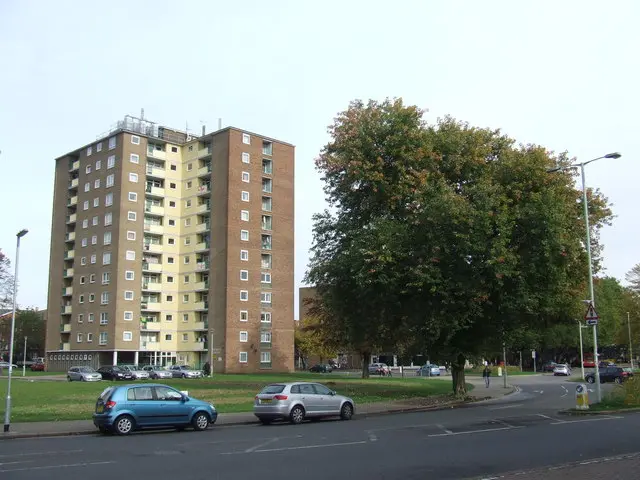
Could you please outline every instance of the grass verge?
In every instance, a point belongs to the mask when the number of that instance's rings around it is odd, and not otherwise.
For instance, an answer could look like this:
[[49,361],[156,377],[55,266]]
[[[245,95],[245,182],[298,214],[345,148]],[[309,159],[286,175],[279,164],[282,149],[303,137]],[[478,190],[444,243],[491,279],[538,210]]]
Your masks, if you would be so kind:
[[[357,404],[362,404],[391,401],[407,401],[424,397],[449,396],[451,389],[451,383],[435,379],[411,378],[371,378],[367,380],[324,375],[300,374],[287,375],[217,375],[212,378],[184,380],[178,379],[160,382],[188,392],[190,396],[214,403],[220,413],[252,412],[254,396],[268,383],[291,381],[313,381],[322,383],[342,394],[353,398]],[[15,379],[12,383],[12,422],[84,420],[90,419],[96,400],[101,392],[114,382],[105,381],[93,383]],[[0,393],[5,399],[7,383],[3,378],[0,382]],[[4,409],[0,408],[0,416],[4,415]]]

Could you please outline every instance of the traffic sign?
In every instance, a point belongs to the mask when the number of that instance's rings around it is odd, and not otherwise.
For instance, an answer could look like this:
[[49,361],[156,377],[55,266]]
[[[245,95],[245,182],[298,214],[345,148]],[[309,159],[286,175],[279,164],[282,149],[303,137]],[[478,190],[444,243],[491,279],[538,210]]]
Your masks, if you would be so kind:
[[585,320],[587,325],[597,325],[598,323],[599,317],[592,303],[589,303],[589,305],[584,317]]

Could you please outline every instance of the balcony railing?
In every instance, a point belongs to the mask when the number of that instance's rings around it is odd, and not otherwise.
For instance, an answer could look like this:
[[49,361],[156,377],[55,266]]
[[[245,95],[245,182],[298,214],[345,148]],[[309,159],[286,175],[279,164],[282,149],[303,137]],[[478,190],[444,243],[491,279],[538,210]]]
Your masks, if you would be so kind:
[[205,262],[197,262],[196,265],[196,270],[199,271],[205,271],[209,270],[209,262],[207,261],[203,261]]
[[143,271],[159,273],[162,272],[162,264],[160,263],[155,263],[143,262],[142,265],[142,269]]
[[197,190],[197,194],[200,195],[206,195],[210,194],[210,186],[209,184],[206,184],[198,186]]
[[202,222],[204,223],[197,224],[195,229],[197,233],[201,233],[210,231],[210,223],[208,222]]
[[68,188],[70,189],[74,189],[78,187],[79,182],[78,178],[77,178],[70,180]]
[[75,232],[70,232],[65,234],[65,242],[71,242],[75,241],[76,236]]
[[147,185],[145,188],[145,194],[153,196],[164,197],[165,193],[165,189],[161,187]]
[[73,206],[77,205],[78,199],[77,195],[72,197],[70,197],[67,202],[67,206]]
[[156,167],[152,167],[148,166],[146,168],[146,175],[158,178],[165,178],[166,173],[164,169]]
[[74,214],[68,215],[66,217],[66,223],[68,224],[72,224],[76,223],[77,216],[74,212]]
[[203,158],[211,155],[212,153],[212,147],[210,146],[199,150],[198,153],[198,158]]
[[70,333],[71,331],[71,324],[62,324],[60,328],[61,333]]
[[197,244],[196,243],[195,250],[198,252],[205,251],[210,249],[210,242],[202,242]]
[[70,166],[69,171],[72,172],[78,170],[79,170],[80,163],[79,161],[75,161],[70,164]]
[[73,287],[63,287],[62,290],[62,295],[65,296],[71,296],[73,293]]
[[72,313],[72,306],[70,305],[65,305],[61,307],[61,314],[64,315],[68,315]]
[[61,350],[64,351],[69,351],[71,350],[70,345],[70,343],[66,342],[68,343],[62,343],[61,346]]
[[197,205],[196,212],[199,213],[205,213],[210,211],[210,202],[208,201],[201,204]]
[[66,278],[73,277],[74,273],[74,269],[72,268],[67,269],[63,270],[63,276]]
[[207,281],[201,281],[203,282],[199,282],[195,283],[194,287],[196,291],[201,291],[208,290],[209,288],[209,282]]
[[145,208],[145,213],[153,215],[162,216],[165,214],[165,210],[163,206],[150,205],[146,205]]
[[70,250],[65,252],[64,257],[65,260],[71,260],[75,258],[75,252],[74,250]]
[[143,311],[158,312],[162,311],[162,302],[144,302],[142,303],[141,304],[141,310]]
[[146,243],[142,246],[145,252],[156,253],[162,253],[163,249],[162,245],[160,244],[150,243]]

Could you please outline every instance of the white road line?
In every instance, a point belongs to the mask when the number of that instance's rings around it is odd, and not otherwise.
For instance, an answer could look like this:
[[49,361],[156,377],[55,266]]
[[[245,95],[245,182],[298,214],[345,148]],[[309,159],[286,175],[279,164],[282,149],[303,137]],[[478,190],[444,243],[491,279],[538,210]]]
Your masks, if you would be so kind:
[[453,432],[450,430],[449,430],[442,425],[438,424],[436,426],[448,434],[452,434]]
[[245,450],[245,453],[250,453],[263,447],[276,442],[280,439],[276,437],[275,437],[259,444],[253,447],[251,447]]
[[[296,450],[333,447],[342,446],[365,444],[369,442],[365,441],[357,441],[355,442],[334,443],[330,444],[310,445],[297,446],[293,447],[287,447],[267,449],[263,449],[255,450],[250,453],[262,453],[283,451]],[[224,455],[245,454],[243,450],[242,452],[226,452],[220,454]]]
[[377,436],[373,433],[369,433],[368,437],[370,442],[376,442],[377,440]]
[[563,397],[567,396],[568,392],[567,388],[562,385],[561,384],[561,388],[564,389],[565,393],[562,395],[560,396]]
[[0,469],[0,473],[11,472],[25,471],[40,470],[52,469],[63,468],[70,468],[79,467],[101,465],[117,463],[114,461],[103,461],[101,462],[87,462],[71,464],[67,464],[44,466],[26,467],[22,468],[10,469]]
[[515,427],[503,427],[491,429],[485,429],[468,431],[448,433],[438,434],[433,434],[427,436],[429,437],[442,437],[460,435],[468,434],[481,433],[497,431],[502,431],[516,429],[525,428],[522,426],[517,426]]
[[511,425],[504,421],[499,419],[495,419],[493,420],[507,427],[514,428],[516,428],[512,425]]
[[24,460],[22,461],[1,462],[0,464],[0,468],[1,467],[8,465],[18,464],[25,463],[30,463],[34,461],[35,460]]
[[49,455],[70,454],[80,453],[84,450],[67,450],[65,451],[56,451],[34,452],[26,453],[4,454],[0,455],[0,458],[14,457],[33,456]]
[[555,420],[555,419],[549,416],[542,414],[534,414],[537,416],[547,419],[551,420]]
[[591,418],[590,419],[574,420],[560,421],[551,423],[551,425],[569,424],[574,423],[579,423],[588,422],[599,421],[608,420],[621,419],[625,417],[613,416],[607,416],[609,417]]
[[488,410],[498,410],[512,408],[517,407],[523,405],[521,404],[512,404],[514,405],[510,405],[498,407],[488,408]]

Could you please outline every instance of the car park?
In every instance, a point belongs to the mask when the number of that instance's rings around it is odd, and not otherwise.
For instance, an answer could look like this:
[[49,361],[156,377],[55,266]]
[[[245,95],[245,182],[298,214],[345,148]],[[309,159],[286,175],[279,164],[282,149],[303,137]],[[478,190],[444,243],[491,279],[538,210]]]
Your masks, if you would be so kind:
[[316,420],[325,417],[337,416],[344,420],[350,420],[355,412],[355,402],[350,398],[338,394],[324,385],[318,383],[302,382],[268,384],[254,398],[254,415],[264,424],[269,424],[277,420],[287,420],[294,424],[300,424],[306,419]]
[[196,370],[187,365],[174,365],[169,368],[169,370],[172,374],[173,378],[204,378],[203,370]]
[[111,380],[120,381],[129,380],[133,380],[133,377],[131,373],[117,366],[102,366],[96,371],[102,375],[103,380]]
[[102,381],[102,375],[89,366],[73,366],[68,370],[67,375],[67,379],[69,382],[74,381],[81,381],[85,382],[94,381]]
[[123,370],[127,371],[132,374],[134,380],[144,380],[149,379],[149,373],[136,365],[130,365],[126,364],[124,365],[119,365]]
[[151,428],[162,428],[173,427],[181,430],[190,426],[195,430],[205,430],[217,420],[218,412],[213,404],[190,397],[186,392],[181,392],[168,386],[160,384],[146,383],[142,384],[113,385],[104,390],[97,400],[93,417],[93,424],[103,433],[115,433],[121,435],[127,435],[136,430]]
[[149,378],[154,379],[168,379],[173,378],[173,373],[165,368],[165,367],[157,365],[153,366],[154,365],[148,365],[142,368],[144,371],[148,372]]

